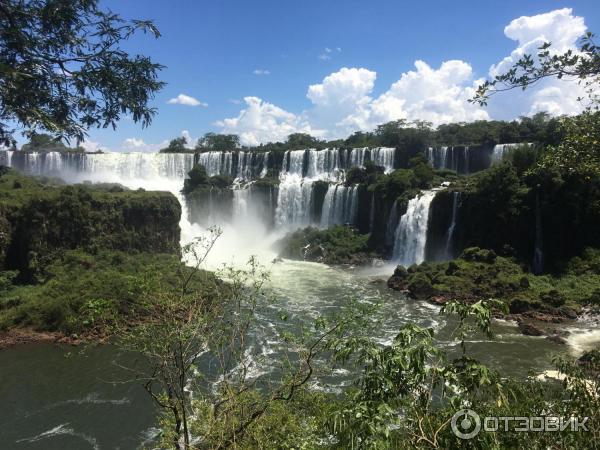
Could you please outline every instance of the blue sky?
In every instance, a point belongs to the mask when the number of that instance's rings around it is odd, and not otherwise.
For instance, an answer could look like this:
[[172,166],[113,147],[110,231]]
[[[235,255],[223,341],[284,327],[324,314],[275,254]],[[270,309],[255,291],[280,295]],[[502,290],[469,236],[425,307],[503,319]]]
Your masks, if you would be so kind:
[[[461,105],[475,79],[488,75],[491,66],[500,62],[518,48],[529,49],[528,42],[537,33],[553,40],[574,33],[574,29],[600,30],[600,1],[505,1],[501,2],[463,1],[301,1],[210,1],[104,0],[103,5],[128,18],[148,18],[154,20],[163,35],[158,41],[142,34],[126,44],[128,50],[149,55],[166,66],[160,77],[169,84],[157,96],[154,103],[160,109],[151,127],[145,130],[128,119],[122,120],[117,130],[90,130],[89,144],[116,150],[155,150],[166,140],[180,135],[184,129],[194,138],[208,131],[240,133],[248,144],[277,138],[289,131],[306,131],[322,137],[335,137],[359,129],[367,129],[388,118],[428,119],[436,123],[452,120],[472,120],[483,117],[510,118],[542,108],[550,103],[532,95],[510,94],[482,113]],[[564,100],[572,91],[555,92],[551,112],[570,112],[575,107]],[[525,37],[520,41],[505,36],[505,27],[522,15],[530,18],[514,28]],[[202,104],[195,106],[167,103],[181,94],[192,97]],[[544,19],[539,26],[536,16],[564,8],[573,10]],[[444,61],[457,61],[437,73]],[[404,75],[406,80],[394,89],[390,87]],[[416,60],[423,61],[427,66],[415,70]],[[572,40],[569,36],[563,44],[567,47]],[[256,98],[249,102],[244,97]]]

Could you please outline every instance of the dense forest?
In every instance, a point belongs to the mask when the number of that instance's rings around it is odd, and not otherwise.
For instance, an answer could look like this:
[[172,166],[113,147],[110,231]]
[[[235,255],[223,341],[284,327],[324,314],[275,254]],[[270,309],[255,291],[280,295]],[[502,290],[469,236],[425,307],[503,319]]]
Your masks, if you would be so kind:
[[[181,450],[266,449],[581,449],[600,448],[600,351],[596,336],[600,311],[600,50],[590,32],[579,38],[576,51],[557,52],[544,42],[536,55],[522,55],[509,70],[481,83],[469,101],[485,106],[492,94],[529,87],[544,79],[577,79],[587,96],[578,115],[555,117],[542,113],[509,121],[480,121],[436,126],[420,120],[387,122],[370,132],[358,131],[345,139],[323,141],[304,133],[293,133],[285,141],[244,148],[236,134],[207,133],[194,144],[178,136],[156,155],[88,154],[79,146],[91,128],[114,128],[125,116],[146,127],[157,113],[153,96],[166,85],[159,77],[163,66],[147,56],[128,52],[134,35],[161,36],[149,20],[129,20],[101,7],[97,0],[3,0],[0,4],[0,140],[4,165],[0,167],[0,348],[3,396],[9,416],[0,433],[27,428],[2,446],[46,445],[46,439],[70,439],[100,449],[93,431],[129,434],[114,447],[151,447]],[[252,255],[242,264],[209,265],[210,256],[219,251],[236,253],[253,241],[266,244],[270,262]],[[105,431],[110,413],[127,405],[131,417],[153,416],[132,432],[122,424]],[[137,403],[133,388],[120,398],[98,396],[96,390],[112,393],[124,383],[147,395],[148,404]],[[96,407],[102,408],[102,418],[84,433],[73,424]],[[61,179],[74,175],[115,175],[129,184]],[[268,237],[261,242],[250,212],[263,220]],[[592,345],[566,349],[575,331]],[[127,380],[106,380],[107,365],[114,365]],[[109,356],[105,365],[91,356],[100,343]],[[153,187],[171,191],[144,191],[139,184],[155,174]],[[236,225],[238,234],[223,250],[218,247]],[[524,420],[530,431],[522,432],[507,423]],[[29,142],[16,150],[16,135],[21,132]],[[94,370],[72,370],[85,359]],[[39,434],[29,436],[32,423],[42,424]],[[542,421],[545,432],[532,431]]]

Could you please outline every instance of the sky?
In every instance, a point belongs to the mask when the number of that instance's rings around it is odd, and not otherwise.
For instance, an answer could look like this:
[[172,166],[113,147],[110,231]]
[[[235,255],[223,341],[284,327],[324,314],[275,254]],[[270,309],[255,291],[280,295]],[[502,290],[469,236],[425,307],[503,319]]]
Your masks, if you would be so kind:
[[523,53],[534,53],[541,43],[550,40],[559,52],[574,47],[578,37],[587,30],[600,32],[600,1],[581,1],[431,1],[280,0],[228,1],[101,0],[102,5],[127,18],[152,19],[163,35],[158,39],[142,34],[124,44],[126,51],[148,55],[165,66],[159,77],[168,84],[153,101],[159,112],[146,130],[125,116],[116,129],[90,130],[85,148],[118,151],[156,151],[173,138],[184,135],[192,146],[198,137],[209,131],[239,134],[244,145],[281,140],[292,132],[306,132],[324,139],[345,137],[357,130],[367,131],[388,120],[430,120],[433,124],[484,119],[511,119],[543,110],[555,114],[574,114],[582,107],[576,100],[580,90],[576,83],[550,80],[524,92],[514,91],[496,96],[486,109],[467,103],[481,79],[503,71]]

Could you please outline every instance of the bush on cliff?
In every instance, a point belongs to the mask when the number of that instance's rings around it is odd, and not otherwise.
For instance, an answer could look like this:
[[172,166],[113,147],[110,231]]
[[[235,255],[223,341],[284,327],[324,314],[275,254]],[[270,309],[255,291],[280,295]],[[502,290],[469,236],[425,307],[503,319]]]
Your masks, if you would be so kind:
[[374,256],[369,251],[367,243],[369,235],[359,235],[354,228],[339,225],[325,230],[309,227],[289,234],[278,242],[275,246],[280,248],[280,256],[284,258],[320,262],[328,264],[362,264]]
[[[118,251],[103,250],[93,255],[79,249],[63,252],[61,257],[54,260],[45,268],[46,278],[44,282],[34,285],[16,285],[7,280],[1,281],[12,273],[0,271],[0,330],[18,326],[30,326],[37,330],[50,331],[59,331],[69,334],[87,332],[94,330],[103,333],[117,318],[127,320],[139,314],[139,305],[146,295],[155,291],[160,287],[170,286],[175,290],[178,286],[177,273],[189,270],[179,261],[179,255],[139,253],[133,255]],[[205,283],[208,288],[217,281],[211,273],[203,272],[204,277],[210,278],[211,283]]]
[[[469,248],[464,250],[460,257],[448,262],[426,263],[406,269],[400,268],[396,270],[388,282],[389,287],[396,289],[406,289],[413,298],[425,300],[440,297],[445,300],[456,299],[468,302],[480,299],[495,298],[501,300],[510,305],[511,312],[518,313],[533,309],[555,312],[564,307],[577,311],[584,304],[593,304],[595,296],[600,288],[600,252],[596,249],[589,249],[580,256],[572,259],[567,265],[565,272],[554,276],[546,275],[537,276],[527,272],[512,259],[496,255],[494,251],[478,248]],[[571,315],[570,311],[564,310],[565,315]]]
[[92,252],[102,249],[115,249],[137,252],[153,252],[179,254],[179,221],[181,209],[177,200],[172,194],[165,192],[125,191],[100,188],[96,189],[94,185],[59,186],[54,181],[23,176],[11,171],[0,178],[0,240],[6,243],[0,252],[0,269],[19,270],[22,282],[34,281],[43,276],[44,268],[63,251],[79,248]]

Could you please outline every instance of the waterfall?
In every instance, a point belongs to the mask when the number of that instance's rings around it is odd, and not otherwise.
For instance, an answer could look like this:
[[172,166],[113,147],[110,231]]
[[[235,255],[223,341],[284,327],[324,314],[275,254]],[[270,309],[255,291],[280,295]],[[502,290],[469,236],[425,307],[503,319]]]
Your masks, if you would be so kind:
[[0,165],[11,167],[12,165],[12,156],[14,152],[9,150],[5,150],[7,151],[0,151]]
[[232,152],[209,151],[198,154],[198,163],[205,167],[208,176],[223,175],[229,176],[233,175],[233,171]]
[[291,229],[309,225],[311,221],[312,191],[312,181],[303,179],[300,175],[293,173],[287,173],[280,177],[280,181],[275,216],[275,222],[276,226]]
[[445,254],[447,258],[451,259],[453,255],[452,253],[453,249],[453,241],[456,225],[460,199],[460,192],[456,191],[453,192],[453,196],[452,213],[451,222],[446,233]]
[[512,150],[521,146],[526,146],[528,147],[534,144],[530,143],[506,143],[504,144],[498,144],[493,147],[491,158],[492,164],[501,163],[504,159],[504,158],[508,156]]
[[535,275],[543,273],[543,251],[542,228],[542,222],[540,202],[539,195],[539,191],[536,195],[535,216],[535,241],[533,261],[533,271]]
[[435,161],[435,152],[433,148],[432,147],[428,147],[426,151],[426,156],[429,163],[432,168],[437,169]]
[[371,159],[376,165],[384,167],[385,173],[389,173],[394,170],[395,148],[378,147],[371,150]]
[[269,153],[268,151],[261,154],[262,156],[262,162],[261,160],[262,168],[259,177],[263,178],[267,175],[268,169],[269,156],[270,152]]
[[350,150],[348,167],[363,167],[365,159],[367,148],[354,148]]
[[358,186],[348,187],[341,185],[330,185],[327,190],[323,204],[320,224],[321,228],[327,228],[334,225],[345,224],[354,224],[356,220],[358,201]]
[[409,201],[406,213],[401,218],[395,233],[393,253],[393,259],[403,266],[409,266],[413,264],[419,264],[424,261],[425,255],[430,206],[433,199],[439,189],[424,191]]
[[437,148],[429,147],[426,151],[426,155],[428,160],[433,169],[439,170],[448,169],[452,167],[452,161],[448,162],[447,160],[448,154],[448,146],[444,146]]
[[[279,176],[280,181],[275,216],[275,224],[279,227],[294,228],[304,226],[310,224],[310,211],[312,192],[312,180],[303,178],[304,162],[305,150],[285,151],[284,163]],[[287,169],[285,163],[287,161]]]
[[396,199],[392,206],[388,217],[388,221],[386,229],[386,245],[392,245],[394,242],[394,238],[395,232],[398,222],[398,211],[397,207],[398,199]]

